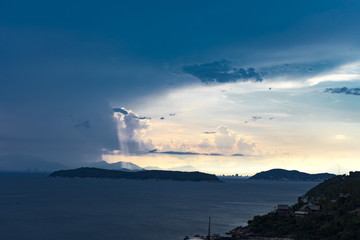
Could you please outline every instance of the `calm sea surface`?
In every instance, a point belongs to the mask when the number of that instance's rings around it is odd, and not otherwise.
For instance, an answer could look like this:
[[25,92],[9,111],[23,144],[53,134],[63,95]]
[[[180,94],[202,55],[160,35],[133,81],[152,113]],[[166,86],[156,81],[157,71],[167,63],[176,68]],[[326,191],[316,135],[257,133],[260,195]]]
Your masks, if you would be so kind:
[[41,239],[48,240],[169,240],[182,240],[185,235],[207,234],[208,217],[212,216],[212,233],[218,233],[224,235],[226,231],[240,225],[246,225],[247,221],[254,216],[266,213],[274,209],[277,204],[292,204],[297,201],[297,197],[319,183],[311,182],[283,182],[240,180],[233,180],[223,183],[205,183],[162,181],[74,179],[48,178],[44,175],[19,175],[0,174],[0,239],[9,240]]

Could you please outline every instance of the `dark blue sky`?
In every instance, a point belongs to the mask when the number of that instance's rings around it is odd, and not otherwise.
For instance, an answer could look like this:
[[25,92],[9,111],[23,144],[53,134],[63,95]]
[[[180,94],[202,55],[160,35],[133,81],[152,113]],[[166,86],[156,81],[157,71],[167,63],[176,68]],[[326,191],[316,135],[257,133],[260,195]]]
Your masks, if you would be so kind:
[[[27,40],[30,48],[37,42],[40,46],[32,50],[46,51],[52,55],[73,57],[80,55],[88,58],[105,57],[118,57],[124,55],[147,60],[166,62],[178,59],[191,57],[224,47],[235,46],[268,48],[291,47],[299,44],[328,43],[334,41],[352,42],[357,43],[359,35],[356,26],[360,19],[358,13],[360,5],[359,1],[258,1],[253,1],[150,1],[105,1],[101,3],[97,1],[51,1],[3,1],[0,16],[5,39],[23,41]],[[256,45],[265,42],[266,46]]]
[[[330,0],[309,1],[261,0],[239,1],[63,1],[3,1],[0,6],[0,153],[31,155],[51,161],[69,162],[98,159],[102,148],[116,149],[119,145],[112,117],[111,107],[135,107],[145,98],[196,82],[199,80],[182,72],[183,66],[195,64],[209,63],[226,59],[232,62],[238,67],[252,67],[259,68],[288,63],[323,63],[336,65],[357,57],[360,19],[360,1],[341,1]],[[87,121],[90,127],[76,127]]]

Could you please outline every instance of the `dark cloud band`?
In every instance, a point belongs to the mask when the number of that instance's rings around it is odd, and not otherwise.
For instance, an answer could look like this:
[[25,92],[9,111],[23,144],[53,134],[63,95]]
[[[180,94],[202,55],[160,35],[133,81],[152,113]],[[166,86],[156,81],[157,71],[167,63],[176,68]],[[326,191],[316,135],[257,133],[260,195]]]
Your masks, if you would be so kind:
[[123,108],[113,108],[113,112],[118,112],[123,114],[126,115],[128,114],[128,111]]
[[197,64],[185,66],[183,67],[183,71],[196,77],[203,82],[207,83],[212,82],[217,82],[221,83],[241,81],[244,82],[249,81],[262,82],[263,79],[260,73],[256,72],[254,68],[248,68],[247,70],[243,68],[231,68],[231,62],[226,60],[220,61],[215,61],[211,63]]
[[344,87],[340,88],[328,88],[324,91],[327,92],[335,94],[340,94],[353,95],[360,96],[360,88],[351,88]]

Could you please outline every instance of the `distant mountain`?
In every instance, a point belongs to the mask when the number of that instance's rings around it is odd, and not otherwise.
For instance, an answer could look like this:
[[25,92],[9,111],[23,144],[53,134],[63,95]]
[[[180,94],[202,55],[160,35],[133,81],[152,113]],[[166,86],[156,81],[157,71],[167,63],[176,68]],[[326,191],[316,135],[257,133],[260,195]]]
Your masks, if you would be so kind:
[[143,169],[147,170],[163,170],[161,168],[154,166],[148,166]]
[[167,170],[174,171],[182,171],[191,172],[198,171],[197,169],[190,165],[184,165],[186,166],[182,166],[170,168]]
[[7,155],[0,155],[0,171],[17,172],[50,172],[61,169],[68,169],[68,167],[62,164],[55,162],[51,162],[35,157],[26,155],[16,154],[11,154]]
[[130,162],[124,162],[120,161],[115,163],[108,163],[105,161],[99,161],[97,162],[89,162],[84,165],[87,167],[91,167],[104,169],[113,170],[135,171],[139,171],[144,170],[144,169],[135,164],[134,164]]
[[191,172],[169,171],[153,170],[132,172],[112,170],[101,169],[97,168],[77,168],[79,169],[68,170],[64,170],[53,172],[49,177],[65,177],[76,178],[74,177],[83,178],[99,178],[122,179],[128,179],[151,180],[164,180],[187,181],[193,181],[200,182],[198,181],[217,182],[222,182],[214,175],[198,172]]
[[258,173],[248,179],[255,180],[270,180],[289,181],[287,180],[294,181],[322,181],[330,178],[335,176],[335,174],[324,173],[316,174],[310,174],[293,170],[291,171],[283,169],[273,169],[271,170],[265,171]]
[[[46,161],[42,159],[32,156],[17,154],[10,154],[8,155],[0,155],[0,171],[13,172],[52,172],[57,170],[66,169],[70,169],[71,167],[65,165],[57,162]],[[120,161],[115,163],[108,163],[105,161],[99,161],[97,162],[76,162],[71,166],[82,167],[92,167],[112,170],[135,171],[140,171],[145,170],[134,163],[128,162],[124,162]]]
[[193,172],[200,171],[194,167],[190,165],[185,165],[183,166],[174,167],[170,168],[166,168],[166,169],[155,166],[148,166],[143,169],[147,170],[161,170],[176,171]]

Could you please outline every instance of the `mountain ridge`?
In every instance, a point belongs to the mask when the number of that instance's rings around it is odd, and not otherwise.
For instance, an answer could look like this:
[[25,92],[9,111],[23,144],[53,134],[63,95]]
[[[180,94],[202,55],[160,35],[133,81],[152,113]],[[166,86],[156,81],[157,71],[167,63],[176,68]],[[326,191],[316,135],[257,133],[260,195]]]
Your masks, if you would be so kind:
[[120,161],[113,163],[109,163],[105,161],[101,160],[103,161],[91,162],[89,162],[85,164],[81,167],[91,167],[104,169],[113,170],[132,171],[141,171],[145,169],[133,163],[129,162]]

